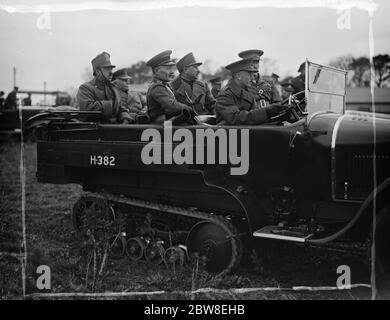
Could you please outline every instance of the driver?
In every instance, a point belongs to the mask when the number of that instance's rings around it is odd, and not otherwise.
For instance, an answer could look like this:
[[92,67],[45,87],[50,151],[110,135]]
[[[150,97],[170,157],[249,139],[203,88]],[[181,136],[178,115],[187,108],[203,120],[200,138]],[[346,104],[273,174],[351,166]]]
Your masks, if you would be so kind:
[[293,89],[293,93],[296,94],[298,99],[301,100],[306,97],[304,92],[301,92],[305,90],[305,62],[304,62],[298,67],[300,68],[296,71],[300,74],[298,76],[290,80],[292,81],[290,82]]
[[253,74],[258,72],[257,68],[253,66],[252,59],[243,59],[228,65],[224,67],[232,73],[232,77],[227,84],[220,92],[217,98],[216,107],[217,124],[244,125],[249,125],[266,123],[272,121],[270,118],[279,114],[285,107],[278,104],[271,105],[261,108],[257,103],[254,96],[250,93],[249,89],[252,81]]

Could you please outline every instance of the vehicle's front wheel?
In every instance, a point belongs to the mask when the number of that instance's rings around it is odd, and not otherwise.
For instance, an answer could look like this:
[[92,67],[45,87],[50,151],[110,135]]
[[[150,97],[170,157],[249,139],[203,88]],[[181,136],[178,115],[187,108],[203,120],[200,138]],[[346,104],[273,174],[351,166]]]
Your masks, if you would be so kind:
[[379,211],[377,217],[376,221],[375,244],[375,283],[377,290],[379,298],[390,298],[390,205],[387,205]]

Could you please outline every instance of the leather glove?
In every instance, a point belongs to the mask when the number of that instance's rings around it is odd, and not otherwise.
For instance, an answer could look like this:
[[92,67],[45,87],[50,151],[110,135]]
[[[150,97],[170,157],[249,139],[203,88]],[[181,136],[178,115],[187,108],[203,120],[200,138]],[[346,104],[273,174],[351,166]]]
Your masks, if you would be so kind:
[[145,124],[150,123],[150,119],[148,115],[146,114],[137,114],[136,119],[136,123],[139,124]]

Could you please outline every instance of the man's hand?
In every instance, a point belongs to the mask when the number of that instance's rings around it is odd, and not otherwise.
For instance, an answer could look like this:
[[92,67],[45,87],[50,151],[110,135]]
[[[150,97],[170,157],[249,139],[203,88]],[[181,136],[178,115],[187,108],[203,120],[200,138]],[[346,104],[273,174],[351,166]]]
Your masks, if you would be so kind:
[[271,118],[276,116],[287,109],[287,107],[283,105],[279,104],[272,104],[265,108],[268,118]]
[[193,112],[193,110],[191,106],[185,105],[183,107],[183,111],[187,111],[191,113]]

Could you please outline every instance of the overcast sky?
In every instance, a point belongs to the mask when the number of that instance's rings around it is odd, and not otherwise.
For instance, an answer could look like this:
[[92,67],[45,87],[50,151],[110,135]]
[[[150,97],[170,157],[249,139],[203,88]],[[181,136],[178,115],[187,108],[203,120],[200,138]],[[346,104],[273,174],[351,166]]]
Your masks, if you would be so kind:
[[[43,82],[47,81],[47,90],[66,89],[72,86],[77,87],[82,83],[82,75],[94,56],[103,51],[108,51],[114,64],[120,67],[130,65],[140,60],[147,60],[154,55],[166,49],[172,49],[174,57],[178,58],[191,51],[201,61],[209,60],[208,68],[213,71],[220,67],[238,59],[237,53],[245,49],[258,48],[264,50],[264,56],[276,60],[276,72],[283,76],[296,74],[296,69],[306,57],[315,62],[327,64],[331,58],[346,54],[357,56],[369,54],[369,16],[367,11],[355,8],[351,9],[351,28],[342,30],[337,27],[337,21],[341,14],[330,8],[255,8],[239,9],[195,7],[132,11],[92,10],[69,12],[51,12],[50,28],[41,30],[36,26],[41,13],[8,13],[10,7],[26,3],[30,5],[45,3],[54,4],[60,1],[47,1],[30,0],[20,1],[0,0],[0,90],[8,92],[12,87],[12,67],[17,66],[17,85],[22,89],[38,90],[43,88]],[[390,1],[384,0],[371,1],[379,5],[373,20],[375,53],[390,53]]]

